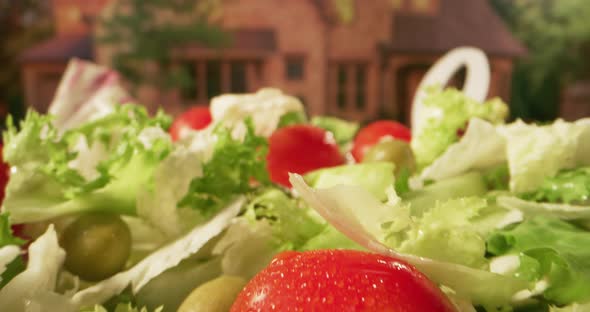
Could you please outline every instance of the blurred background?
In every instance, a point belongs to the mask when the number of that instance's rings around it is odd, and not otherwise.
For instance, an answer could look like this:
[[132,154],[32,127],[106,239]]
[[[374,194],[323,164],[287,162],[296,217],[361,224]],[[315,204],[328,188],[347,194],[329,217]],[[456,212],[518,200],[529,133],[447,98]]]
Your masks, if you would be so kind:
[[[159,106],[174,116],[192,105],[206,105],[213,96],[229,92],[252,92],[264,86],[274,86],[300,98],[311,114],[328,114],[360,121],[391,118],[407,123],[415,90],[425,72],[439,57],[452,48],[467,45],[481,48],[489,56],[492,73],[489,97],[499,96],[510,104],[512,117],[541,122],[560,117],[570,120],[590,116],[590,0],[195,0],[0,0],[0,119],[9,114],[21,118],[28,107],[46,112],[68,62],[72,58],[86,59],[116,69],[124,79],[125,85],[135,98],[154,112]],[[451,84],[461,87],[466,72],[459,71]]]

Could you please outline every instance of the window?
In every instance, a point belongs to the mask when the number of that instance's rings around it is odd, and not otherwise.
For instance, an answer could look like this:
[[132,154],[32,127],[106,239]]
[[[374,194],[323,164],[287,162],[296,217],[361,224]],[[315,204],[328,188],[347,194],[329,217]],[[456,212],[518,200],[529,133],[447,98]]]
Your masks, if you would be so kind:
[[246,78],[246,63],[243,61],[235,61],[230,63],[230,92],[235,93],[244,93],[247,91]]
[[337,68],[337,101],[337,105],[339,109],[344,109],[347,105],[347,70],[347,66],[343,65],[339,65]]
[[286,59],[285,66],[286,78],[289,80],[302,80],[304,77],[304,56],[287,56]]
[[186,100],[197,100],[197,92],[198,84],[197,86],[196,67],[196,61],[187,61],[179,64],[178,69],[177,67],[180,86],[180,90],[182,98]]
[[356,109],[360,110],[364,109],[366,104],[366,83],[367,85],[366,79],[367,75],[366,74],[366,66],[362,65],[357,65],[356,68],[356,82],[355,80],[356,86]]
[[221,65],[220,61],[206,61],[206,73],[207,97],[210,99],[222,93],[221,80]]
[[360,62],[346,62],[334,64],[332,68],[335,72],[335,77],[331,80],[330,84],[335,93],[331,93],[335,96],[335,106],[338,110],[345,111],[362,111],[366,109],[367,101],[367,86],[368,68],[366,63]]

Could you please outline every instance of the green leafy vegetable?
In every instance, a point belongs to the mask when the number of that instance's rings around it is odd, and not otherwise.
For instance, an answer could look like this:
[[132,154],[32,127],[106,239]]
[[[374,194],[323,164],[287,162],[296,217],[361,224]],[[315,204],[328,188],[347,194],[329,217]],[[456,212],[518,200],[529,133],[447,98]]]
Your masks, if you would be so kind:
[[387,199],[386,190],[390,187],[394,186],[394,171],[395,167],[393,163],[387,162],[372,162],[368,163],[362,163],[351,165],[345,165],[321,169],[309,173],[304,177],[314,188],[325,188],[340,184],[352,184],[361,186],[378,198],[383,201]]
[[170,121],[167,116],[160,114],[154,118],[149,117],[145,108],[135,105],[118,106],[114,113],[59,134],[57,130],[51,123],[51,117],[30,112],[21,124],[22,128],[19,132],[12,124],[4,135],[5,143],[4,158],[12,167],[13,173],[6,189],[6,196],[3,203],[3,210],[10,213],[12,220],[16,223],[41,221],[67,214],[95,211],[108,211],[120,214],[135,215],[137,191],[151,184],[154,168],[171,150],[172,144],[165,131]]
[[509,170],[507,164],[503,164],[493,167],[483,172],[483,177],[487,186],[491,190],[508,190],[509,186],[510,176]]
[[298,200],[291,197],[279,189],[271,188],[263,192],[250,201],[244,213],[235,223],[231,225],[227,232],[214,249],[214,253],[223,255],[222,265],[226,274],[237,275],[250,278],[269,263],[273,256],[279,252],[286,250],[298,250],[312,237],[321,232],[324,227],[324,221],[311,210]]
[[408,220],[405,226],[392,229],[386,240],[387,245],[400,252],[422,256],[437,260],[461,264],[476,268],[482,268],[486,265],[485,252],[485,239],[481,236],[472,220],[479,216],[481,210],[487,206],[487,202],[482,199],[473,197],[450,200],[443,203],[438,203],[431,209],[418,218],[414,217]]
[[579,168],[560,171],[557,175],[545,179],[537,190],[521,194],[520,198],[541,202],[546,202],[574,204],[590,204],[590,167]]
[[216,132],[218,138],[211,159],[203,165],[202,176],[197,177],[191,181],[188,192],[177,205],[181,207],[189,207],[199,211],[204,216],[210,216],[214,214],[237,195],[249,193],[257,187],[252,184],[266,185],[270,184],[265,161],[267,150],[267,141],[263,138],[255,135],[253,124],[247,120],[247,131],[243,141],[233,138],[229,129],[219,128]]
[[25,241],[13,235],[9,220],[9,213],[0,213],[0,248],[9,245],[21,245],[25,243]]
[[510,191],[517,193],[532,192],[541,186],[545,178],[554,176],[561,170],[567,168],[574,168],[580,165],[583,159],[578,159],[577,155],[581,153],[580,149],[584,143],[581,139],[583,133],[590,125],[585,125],[581,123],[572,123],[558,120],[548,125],[536,125],[526,124],[520,120],[508,125],[498,127],[498,131],[506,138],[506,152],[510,174]]
[[410,205],[413,215],[419,216],[424,212],[429,210],[435,206],[436,202],[443,202],[452,199],[465,197],[482,196],[486,194],[487,190],[484,179],[479,172],[470,172],[455,177],[441,180],[430,184],[420,189],[407,192],[401,197]]
[[313,125],[321,128],[332,133],[336,142],[341,148],[345,149],[349,143],[351,143],[359,129],[359,123],[347,121],[339,118],[327,116],[316,116],[312,118],[311,123]]
[[275,189],[270,190],[255,198],[248,206],[246,210],[245,215],[253,221],[262,219],[266,220],[270,225],[278,250],[297,250],[301,248],[308,239],[320,233],[323,229],[324,221],[305,205],[301,202],[290,197],[282,191]]
[[[7,213],[0,213],[0,248],[11,245],[21,246],[25,241],[19,238],[14,236],[11,229],[9,221],[9,217]],[[8,283],[14,277],[25,269],[25,264],[22,258],[17,256],[16,258],[7,264],[5,269],[2,271],[0,271],[0,289]]]
[[292,125],[298,124],[302,124],[307,122],[307,118],[304,112],[302,111],[290,111],[292,112],[288,112],[281,116],[277,128],[280,128]]
[[421,180],[431,179],[439,180],[453,177],[472,170],[485,170],[498,165],[506,161],[506,141],[503,136],[499,134],[496,125],[484,120],[477,118],[471,118],[466,131],[459,141],[450,145],[447,149],[420,173]]
[[427,90],[428,93],[423,102],[423,113],[421,125],[416,131],[411,143],[416,159],[419,168],[423,168],[430,164],[448,148],[452,144],[459,140],[458,131],[467,128],[469,120],[475,117],[487,120],[493,123],[501,123],[508,116],[508,109],[507,105],[497,98],[488,101],[483,104],[469,98],[464,94],[456,89],[452,88],[442,89],[438,87],[432,87]]
[[[400,253],[381,244],[386,240],[387,233],[397,229],[402,229],[408,226],[409,211],[396,195],[390,193],[389,202],[385,205],[361,187],[350,185],[339,185],[326,189],[313,189],[306,185],[303,179],[297,175],[291,175],[290,181],[303,199],[336,228],[360,245],[375,252],[399,258],[411,263],[428,276],[434,281],[452,288],[458,297],[467,299],[474,303],[492,307],[509,305],[513,294],[528,287],[527,282],[512,277],[496,274],[483,269],[476,269],[454,263],[450,263],[426,258],[422,258],[406,253]],[[432,248],[441,249],[440,245]],[[456,255],[457,259],[462,256]]]
[[542,293],[545,298],[559,304],[567,304],[575,302],[584,302],[590,299],[590,233],[558,219],[546,217],[534,217],[510,229],[499,231],[491,236],[488,241],[488,251],[495,255],[515,254],[520,255],[520,266],[515,274],[537,281],[546,278],[550,286]]

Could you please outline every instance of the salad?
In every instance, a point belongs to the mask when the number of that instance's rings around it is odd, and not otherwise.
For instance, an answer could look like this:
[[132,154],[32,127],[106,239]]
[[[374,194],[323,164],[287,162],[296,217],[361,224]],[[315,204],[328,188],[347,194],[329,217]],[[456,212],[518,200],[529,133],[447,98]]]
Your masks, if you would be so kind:
[[174,120],[162,112],[152,115],[129,99],[112,70],[74,59],[69,66],[47,115],[30,111],[18,126],[9,119],[2,153],[5,190],[0,217],[0,306],[3,311],[313,311],[590,311],[590,118],[571,122],[560,120],[547,124],[507,123],[508,106],[497,98],[482,104],[457,90],[429,87],[425,94],[418,127],[411,130],[394,121],[382,120],[365,126],[328,116],[308,117],[300,101],[275,89],[263,89],[253,94],[223,95],[213,99],[209,108],[194,108]]

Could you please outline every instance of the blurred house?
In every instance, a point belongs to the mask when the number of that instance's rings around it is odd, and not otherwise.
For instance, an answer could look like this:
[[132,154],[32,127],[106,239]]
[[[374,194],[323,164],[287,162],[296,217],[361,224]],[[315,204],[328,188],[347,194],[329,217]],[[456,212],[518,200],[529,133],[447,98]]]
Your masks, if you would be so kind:
[[[490,56],[492,71],[490,94],[508,100],[513,61],[526,52],[523,46],[513,38],[485,0],[351,0],[354,8],[349,20],[344,21],[340,18],[337,0],[227,0],[222,2],[222,14],[217,22],[234,35],[232,45],[220,50],[196,44],[179,48],[174,54],[177,63],[191,69],[195,85],[194,92],[177,100],[186,103],[206,103],[212,96],[228,92],[251,92],[265,86],[277,87],[300,98],[312,114],[330,114],[356,120],[367,120],[385,116],[408,122],[412,97],[419,82],[426,71],[442,54],[455,47],[467,45],[482,48]],[[28,104],[44,112],[68,59],[73,56],[109,64],[108,49],[97,44],[92,39],[95,28],[94,20],[111,0],[53,0],[54,14],[58,32],[54,38],[28,50],[22,55],[24,78]],[[166,100],[167,107],[177,104]],[[456,83],[461,84],[459,73]]]

